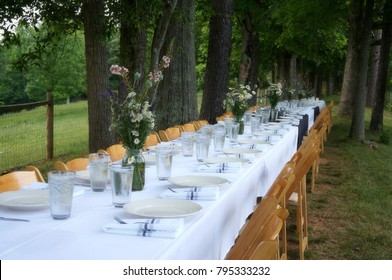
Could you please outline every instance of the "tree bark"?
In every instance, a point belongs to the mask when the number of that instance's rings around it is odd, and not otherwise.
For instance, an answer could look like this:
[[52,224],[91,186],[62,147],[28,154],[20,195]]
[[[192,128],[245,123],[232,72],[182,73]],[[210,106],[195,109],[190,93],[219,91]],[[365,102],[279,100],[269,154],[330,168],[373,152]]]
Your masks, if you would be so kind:
[[[176,7],[178,0],[171,0],[167,1],[163,4],[163,9],[162,13],[157,22],[156,28],[155,28],[152,42],[151,47],[151,53],[149,71],[151,73],[157,70],[161,57],[159,56],[165,55],[161,53],[164,42],[165,42],[169,24],[173,13]],[[151,104],[151,109],[154,113],[160,98],[159,94],[157,93],[157,89],[154,85],[149,91],[150,100]],[[170,51],[170,49],[166,47],[166,51]]]
[[[251,86],[258,85],[258,72],[260,60],[260,46],[259,33],[255,28],[252,22],[250,13],[248,13],[242,21],[241,19],[242,31],[242,58],[240,68],[239,83],[243,84],[247,84]],[[254,96],[250,102],[251,105],[255,105],[257,100],[257,96]]]
[[320,66],[316,66],[315,70],[314,83],[314,96],[320,98],[322,98],[322,80],[323,82],[322,76],[323,76],[321,67]]
[[327,91],[326,95],[329,96],[331,96],[335,94],[337,90],[337,77],[335,73],[330,73],[328,74],[327,83]]
[[[370,70],[369,68],[368,87],[366,102],[366,106],[373,108],[375,103],[376,95],[376,80],[377,82],[379,64],[380,60],[379,61],[380,53],[380,45],[378,44],[373,44],[371,48],[371,59],[369,64]],[[374,33],[374,40],[380,40],[381,38],[381,30],[375,30]]]
[[363,9],[363,0],[352,0],[353,6],[352,11],[350,15],[350,27],[349,36],[348,47],[345,65],[343,81],[340,100],[339,103],[339,108],[338,112],[340,116],[351,116],[353,111],[353,98],[358,89],[358,75],[361,40],[362,31]]
[[385,98],[388,75],[388,71],[389,55],[391,46],[392,36],[392,22],[391,18],[392,8],[392,3],[387,1],[384,5],[383,23],[382,32],[379,65],[378,74],[376,84],[376,100],[372,112],[370,126],[370,130],[375,131],[381,131],[383,126],[383,115],[385,102]]
[[370,47],[371,33],[373,18],[373,14],[374,0],[367,0],[364,9],[364,15],[362,23],[361,33],[362,33],[360,44],[359,68],[358,71],[358,80],[356,81],[358,90],[354,100],[354,108],[351,127],[349,137],[359,141],[363,141],[365,137],[365,116],[366,94],[366,85],[368,69],[369,53]]
[[201,119],[205,119],[212,123],[216,123],[216,118],[225,112],[224,103],[228,89],[228,78],[232,27],[230,18],[233,12],[233,0],[214,0],[212,4],[213,13],[210,20],[210,29],[205,81],[200,117]]
[[173,47],[171,63],[169,68],[165,70],[162,86],[158,88],[160,92],[161,97],[156,110],[156,130],[165,129],[174,125],[183,124],[197,119],[196,75],[195,40],[194,36],[195,8],[195,0],[183,0],[178,3],[176,7],[175,14],[171,19],[163,48],[163,50],[168,50],[173,41]]
[[[136,12],[136,0],[122,0],[122,10],[120,30],[120,53],[119,55],[120,65],[125,66],[129,71],[131,80],[133,77],[133,73],[138,72],[142,75],[139,84],[135,86],[136,92],[140,92],[145,80],[146,53],[147,41],[147,33],[145,23],[145,21],[134,22],[136,17],[132,14]],[[137,15],[136,19],[139,18]]]
[[288,85],[290,81],[290,67],[291,55],[287,52],[280,52],[278,56],[278,61],[277,78],[277,82],[280,82],[282,85],[284,87]]
[[105,35],[106,31],[104,4],[104,0],[84,0],[83,5],[83,19],[85,39],[85,48],[87,75],[87,91],[88,105],[89,127],[89,152],[95,152],[99,149],[105,149],[109,146],[114,143],[114,139],[113,134],[109,132],[109,127],[111,123],[111,112],[110,105],[104,96],[108,96],[108,71],[106,41]]

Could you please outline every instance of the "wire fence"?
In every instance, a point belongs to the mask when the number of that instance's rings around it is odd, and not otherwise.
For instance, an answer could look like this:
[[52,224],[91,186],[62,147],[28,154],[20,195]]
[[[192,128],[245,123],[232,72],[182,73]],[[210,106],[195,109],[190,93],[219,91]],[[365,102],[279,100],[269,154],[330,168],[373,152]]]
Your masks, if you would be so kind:
[[[3,113],[0,117],[0,173],[28,165],[43,161],[48,160],[47,141],[48,134],[47,110],[46,106],[41,106],[33,109],[29,109],[18,112]],[[63,155],[88,153],[88,132],[87,101],[80,101],[75,103],[58,105],[54,105],[54,116],[53,121],[54,125],[53,138],[53,156],[56,157]]]

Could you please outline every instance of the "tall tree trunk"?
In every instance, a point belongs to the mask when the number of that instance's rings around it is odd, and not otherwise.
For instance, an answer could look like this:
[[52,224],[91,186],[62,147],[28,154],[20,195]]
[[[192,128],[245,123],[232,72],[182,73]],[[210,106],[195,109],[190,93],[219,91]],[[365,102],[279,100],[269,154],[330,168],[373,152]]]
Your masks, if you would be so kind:
[[387,1],[384,5],[382,34],[380,53],[380,59],[377,82],[376,83],[376,101],[372,111],[370,126],[370,129],[374,131],[381,131],[383,126],[383,116],[385,101],[386,88],[387,84],[388,72],[389,55],[391,46],[392,34],[392,3]]
[[314,96],[320,98],[322,97],[322,80],[323,82],[322,76],[323,76],[322,72],[322,68],[318,65],[317,67],[316,65],[314,80]]
[[210,28],[208,52],[204,89],[200,117],[201,119],[205,119],[212,123],[216,123],[216,117],[221,115],[225,112],[224,103],[228,89],[228,77],[231,42],[231,35],[232,31],[231,18],[233,10],[233,0],[213,0],[212,6],[213,14],[210,20]]
[[[258,71],[260,60],[260,45],[259,34],[255,28],[252,22],[251,17],[251,13],[248,12],[244,19],[241,20],[242,30],[242,57],[240,69],[239,79],[239,83],[243,84],[247,84],[251,86],[258,85]],[[254,96],[251,101],[252,105],[255,105],[257,96]]]
[[353,5],[351,14],[350,15],[350,27],[349,36],[348,47],[345,65],[344,74],[338,113],[342,116],[351,116],[353,109],[353,98],[358,89],[358,75],[361,40],[362,31],[363,9],[363,4],[364,0],[352,0]]
[[365,137],[365,116],[366,94],[366,87],[368,68],[369,55],[371,35],[372,24],[373,20],[373,16],[374,0],[367,0],[364,9],[364,15],[362,23],[362,33],[360,45],[360,56],[358,73],[357,88],[358,90],[354,100],[354,107],[350,132],[349,137],[359,141],[363,141]]
[[139,84],[135,86],[136,93],[140,91],[144,83],[146,60],[146,48],[147,40],[146,21],[137,20],[143,16],[135,15],[137,11],[136,7],[137,1],[135,0],[122,0],[122,9],[120,31],[120,53],[119,55],[120,65],[127,67],[131,74],[129,78],[133,78],[133,73],[138,72],[141,74],[142,79],[139,80]]
[[335,73],[329,73],[327,79],[327,91],[326,95],[329,96],[331,96],[335,94],[337,89],[337,78]]
[[290,81],[290,64],[291,56],[288,52],[284,51],[283,51],[278,54],[278,61],[277,78],[277,82],[280,82],[282,85],[284,87],[288,85]]
[[107,34],[106,29],[104,2],[103,0],[84,0],[83,5],[83,19],[85,39],[85,51],[87,71],[87,91],[88,105],[89,127],[89,152],[95,152],[99,149],[104,149],[114,143],[114,139],[113,134],[109,132],[109,127],[111,123],[111,112],[110,105],[104,96],[108,96],[108,68],[107,57],[106,40],[105,35]]
[[175,11],[175,15],[171,19],[163,48],[167,50],[173,40],[173,47],[171,63],[170,67],[165,72],[164,79],[162,83],[162,87],[159,88],[161,96],[156,112],[156,129],[164,129],[179,124],[183,124],[196,119],[197,117],[196,76],[195,40],[194,35],[195,9],[195,0],[184,0],[178,2]]
[[[377,43],[376,44],[372,44],[371,51],[370,63],[369,64],[370,70],[369,68],[368,86],[366,102],[366,106],[373,108],[375,103],[376,95],[376,83],[378,75],[380,51],[380,45],[381,44]],[[374,34],[374,41],[378,42],[381,38],[381,30],[375,30]]]
[[[168,28],[174,9],[175,10],[178,0],[168,0],[163,3],[163,10],[161,16],[158,18],[152,41],[151,47],[151,51],[149,71],[151,73],[158,69],[158,66],[162,55],[166,55],[168,53],[162,54],[161,52],[163,45],[165,41]],[[157,105],[159,101],[160,97],[155,86],[149,89],[149,93],[151,104],[151,109],[154,113]],[[166,52],[171,50],[167,49],[166,48]]]
[[292,54],[290,61],[290,82],[289,84],[290,88],[296,88],[297,86],[298,81],[297,80],[297,56],[293,55]]

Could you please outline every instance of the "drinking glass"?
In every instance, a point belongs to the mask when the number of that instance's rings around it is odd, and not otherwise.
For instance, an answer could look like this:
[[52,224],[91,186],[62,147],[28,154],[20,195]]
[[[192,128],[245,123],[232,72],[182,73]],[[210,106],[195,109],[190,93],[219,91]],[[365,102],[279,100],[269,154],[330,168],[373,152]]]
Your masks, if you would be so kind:
[[222,150],[224,146],[225,141],[226,131],[225,129],[215,129],[214,132],[214,147],[215,151],[222,151]]
[[224,118],[224,122],[226,130],[226,134],[228,137],[230,133],[229,128],[230,130],[230,126],[233,122],[234,124],[234,118]]
[[89,165],[90,179],[90,183],[91,187],[94,192],[101,192],[105,190],[106,188],[108,176],[109,160],[110,156],[107,154],[93,153],[89,154]]
[[173,152],[173,148],[171,147],[166,147],[162,146],[164,147],[157,147],[156,150],[156,158],[157,176],[159,180],[166,180],[170,178],[171,174],[172,162]]
[[191,137],[182,137],[181,142],[182,140],[182,146],[183,156],[186,157],[191,157],[193,156],[194,144],[194,138],[193,136]]
[[113,165],[110,167],[110,171],[112,194],[112,202],[115,207],[121,207],[130,201],[130,197],[132,186],[134,168],[130,165],[126,166],[117,165]]
[[51,214],[52,218],[57,220],[66,219],[70,217],[71,210],[75,178],[75,172],[71,171],[49,171],[48,174],[48,185],[50,197],[50,206]]
[[251,120],[251,131],[252,135],[259,130],[260,122],[260,118],[258,117],[253,117]]
[[197,160],[201,162],[206,158],[208,157],[208,153],[210,141],[210,137],[202,135],[198,135],[196,138],[196,154]]
[[237,143],[238,141],[239,125],[239,123],[232,123],[229,127],[229,139],[230,143]]

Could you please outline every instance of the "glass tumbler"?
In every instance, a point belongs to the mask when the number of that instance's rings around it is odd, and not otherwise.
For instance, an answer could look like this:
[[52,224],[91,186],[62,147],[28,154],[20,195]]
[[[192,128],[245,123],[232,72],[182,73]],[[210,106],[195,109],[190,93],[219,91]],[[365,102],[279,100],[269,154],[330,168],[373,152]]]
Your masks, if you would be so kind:
[[198,161],[201,162],[208,157],[208,153],[210,141],[211,141],[210,137],[201,135],[200,135],[196,137],[196,156]]
[[214,134],[214,150],[217,151],[222,151],[223,148],[225,143],[226,131],[225,129],[215,129]]
[[70,217],[75,179],[75,172],[71,171],[49,171],[48,174],[48,184],[50,200],[50,206],[51,214],[52,218],[57,220],[66,219]]
[[157,178],[160,180],[166,180],[170,178],[171,174],[172,162],[173,152],[173,148],[171,147],[156,147],[156,160],[157,174]]
[[112,165],[110,168],[111,176],[110,174],[111,179],[112,197],[113,205],[116,207],[121,207],[130,201],[130,197],[132,186],[134,168],[130,165],[126,166],[116,165]]
[[108,177],[109,160],[110,156],[107,154],[90,153],[92,154],[89,154],[89,165],[90,179],[90,183],[91,187],[94,192],[101,192],[105,190],[106,188]]

